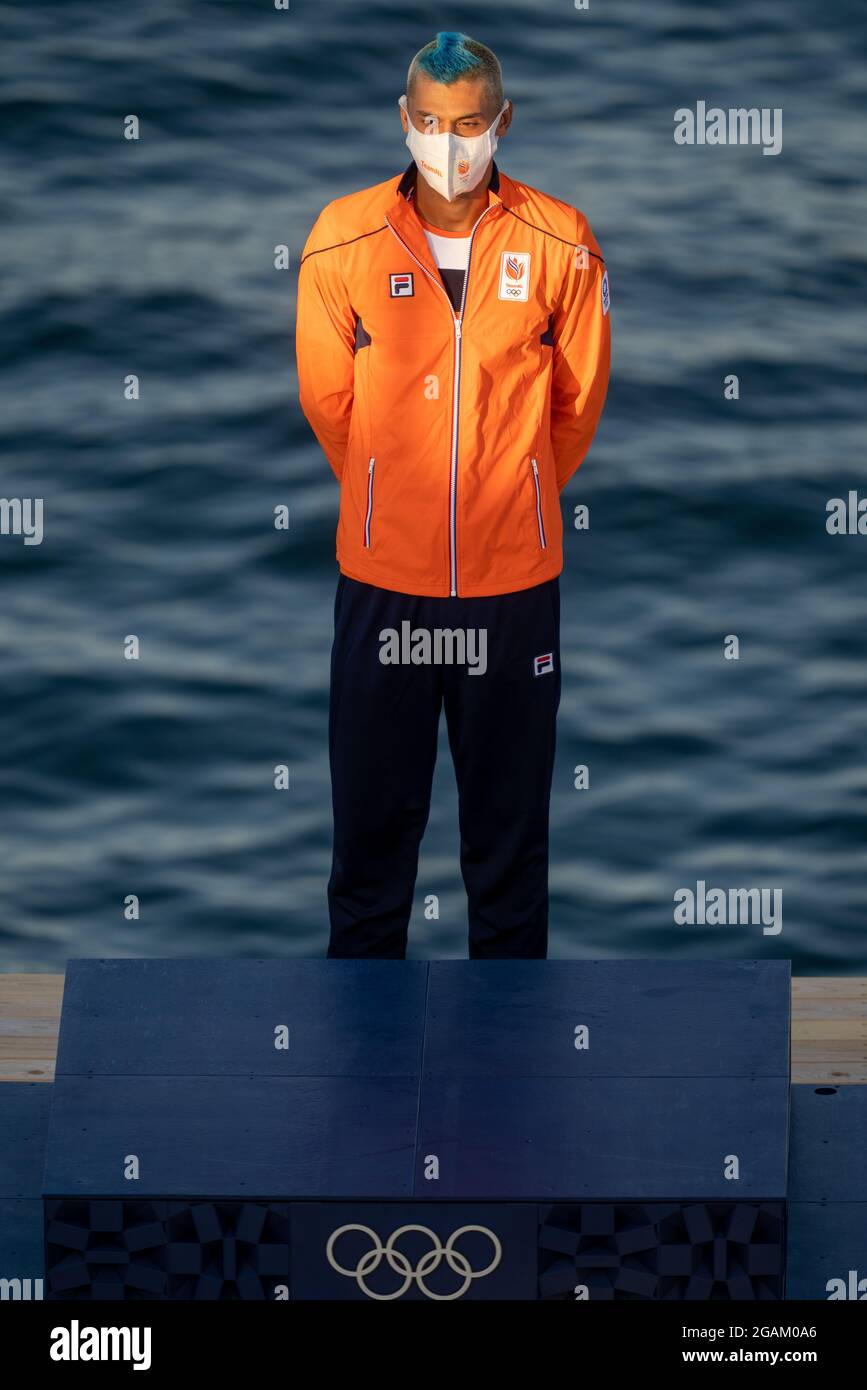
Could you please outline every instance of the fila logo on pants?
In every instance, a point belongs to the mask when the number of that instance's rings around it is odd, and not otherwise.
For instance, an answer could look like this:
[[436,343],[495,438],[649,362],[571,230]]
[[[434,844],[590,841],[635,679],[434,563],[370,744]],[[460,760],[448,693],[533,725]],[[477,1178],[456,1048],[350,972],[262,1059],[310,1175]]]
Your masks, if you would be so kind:
[[554,662],[553,653],[551,652],[534,657],[534,675],[538,677],[553,672],[554,668]]

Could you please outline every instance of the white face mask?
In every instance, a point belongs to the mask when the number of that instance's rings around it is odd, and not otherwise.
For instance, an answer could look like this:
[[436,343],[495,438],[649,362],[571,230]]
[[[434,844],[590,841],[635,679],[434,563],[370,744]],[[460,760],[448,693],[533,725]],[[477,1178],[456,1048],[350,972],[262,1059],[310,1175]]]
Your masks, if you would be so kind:
[[406,111],[409,127],[406,143],[419,170],[431,187],[449,201],[453,201],[457,195],[475,189],[499,144],[495,131],[508,105],[507,101],[488,130],[479,136],[465,137],[449,133],[433,134],[417,131],[409,116],[406,97],[402,95],[398,104]]

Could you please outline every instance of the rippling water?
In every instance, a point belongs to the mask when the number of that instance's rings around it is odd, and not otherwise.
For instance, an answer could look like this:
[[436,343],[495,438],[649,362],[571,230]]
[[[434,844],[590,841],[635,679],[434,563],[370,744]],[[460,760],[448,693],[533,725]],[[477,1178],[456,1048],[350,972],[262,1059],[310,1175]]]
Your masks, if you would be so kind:
[[[326,200],[398,173],[407,161],[396,110],[408,58],[441,27],[464,28],[501,56],[517,119],[497,158],[503,169],[583,208],[607,255],[613,292],[615,364],[607,411],[590,456],[563,499],[591,507],[590,532],[568,531],[563,591],[564,690],[552,812],[552,955],[791,956],[800,971],[840,973],[867,969],[867,707],[865,538],[826,535],[825,501],[864,484],[867,15],[853,0],[832,6],[674,3],[483,2],[449,5],[298,0],[286,14],[257,3],[42,3],[0,5],[0,35],[8,72],[2,102],[3,495],[45,498],[44,543],[0,536],[0,654],[3,676],[0,964],[5,970],[58,969],[69,955],[311,955],[325,952],[330,819],[326,740],[337,489],[297,407],[293,363],[294,266],[310,225]],[[440,921],[413,916],[412,955],[465,955],[465,902],[458,872],[455,786],[444,737],[417,892],[441,894]],[[783,108],[783,152],[674,145],[673,111],[701,99],[711,105]],[[672,894],[700,879],[712,886],[782,888],[784,928],[674,926]],[[591,790],[573,790],[572,768],[590,765]],[[124,921],[125,895],[141,896],[141,920]],[[127,374],[141,376],[141,400],[123,400]],[[123,638],[139,635],[141,660],[123,660]],[[723,638],[740,636],[740,661],[723,660]],[[722,398],[727,373],[740,376],[740,401]],[[140,141],[121,138],[126,115],[140,117]],[[274,269],[274,247],[286,243],[293,269]],[[274,530],[273,509],[288,504],[290,531]],[[290,767],[290,790],[273,789],[277,763]]]

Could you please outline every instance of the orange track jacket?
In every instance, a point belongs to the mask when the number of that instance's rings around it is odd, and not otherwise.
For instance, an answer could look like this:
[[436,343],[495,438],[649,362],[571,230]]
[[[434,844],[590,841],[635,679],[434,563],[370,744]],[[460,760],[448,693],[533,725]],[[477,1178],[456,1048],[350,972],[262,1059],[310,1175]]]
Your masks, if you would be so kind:
[[341,485],[336,557],[343,574],[378,587],[421,596],[485,596],[524,589],[558,576],[562,569],[562,518],[558,494],[584,459],[606,400],[610,357],[609,286],[601,251],[582,212],[493,169],[488,205],[473,229],[462,307],[454,311],[412,203],[417,171],[413,163],[402,176],[331,202],[317,219],[306,244],[299,273],[296,345],[301,405]]

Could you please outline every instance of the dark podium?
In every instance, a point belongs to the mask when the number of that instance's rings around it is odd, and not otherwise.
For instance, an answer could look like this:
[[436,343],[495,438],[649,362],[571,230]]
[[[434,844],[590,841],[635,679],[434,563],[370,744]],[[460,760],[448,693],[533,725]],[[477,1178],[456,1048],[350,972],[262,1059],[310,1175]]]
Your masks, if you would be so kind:
[[422,962],[293,960],[78,960],[68,966],[43,1180],[46,1297],[66,1300],[141,1299],[780,1299],[784,1296],[789,1081],[790,975],[788,961],[562,961]]

